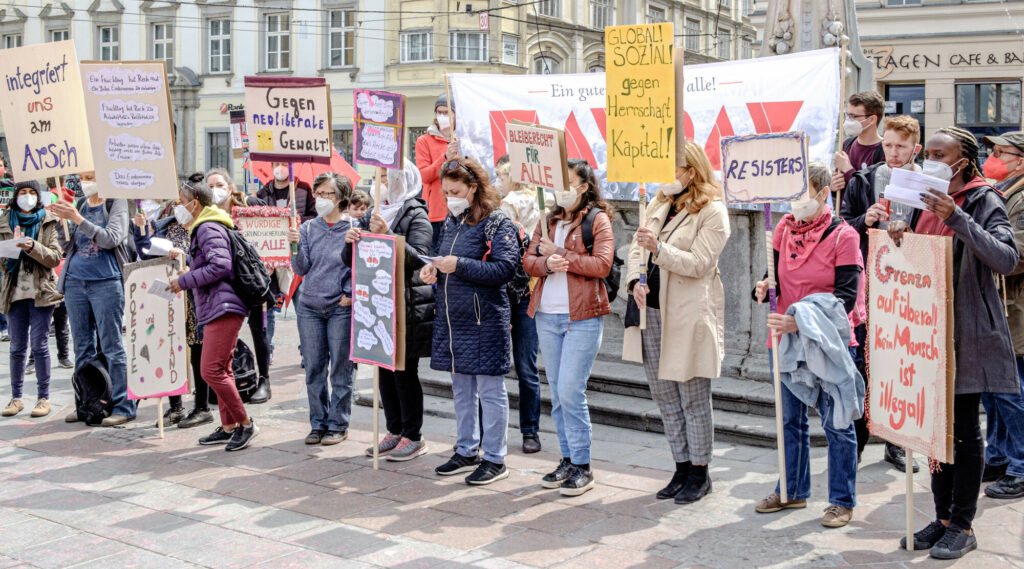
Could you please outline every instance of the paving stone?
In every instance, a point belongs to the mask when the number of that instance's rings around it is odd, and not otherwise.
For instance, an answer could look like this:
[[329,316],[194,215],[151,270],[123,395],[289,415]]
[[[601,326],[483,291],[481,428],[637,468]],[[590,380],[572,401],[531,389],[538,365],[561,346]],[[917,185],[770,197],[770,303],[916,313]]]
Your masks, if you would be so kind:
[[74,535],[79,532],[71,528],[42,519],[35,518],[22,523],[0,527],[0,553],[16,557],[19,551],[36,546],[42,543],[51,542]]
[[239,569],[248,567],[301,551],[298,547],[275,541],[239,533],[235,533],[231,538],[193,547],[188,547],[177,551],[172,555],[176,558],[202,566],[220,569]]
[[378,497],[365,495],[353,492],[337,490],[318,493],[313,496],[299,498],[277,504],[277,507],[329,520],[345,520],[356,514],[372,509],[390,506],[393,502]]
[[677,566],[679,562],[662,557],[649,555],[639,551],[616,548],[602,545],[598,546],[578,556],[559,563],[559,569],[617,569],[627,567],[631,569],[670,569]]
[[564,501],[551,501],[512,513],[501,520],[503,522],[556,535],[566,536],[591,524],[608,518],[608,514],[592,509],[579,506],[569,505]]
[[381,550],[390,546],[386,536],[358,528],[341,524],[333,524],[326,528],[318,529],[287,537],[285,541],[302,547],[347,559],[354,559],[365,552]]
[[74,566],[73,569],[110,569],[114,567],[156,569],[200,569],[200,566],[181,560],[136,548],[131,548],[126,551]]
[[321,528],[330,524],[327,520],[299,513],[285,509],[269,508],[250,515],[240,518],[226,524],[222,527],[269,539],[280,540],[289,536]]
[[481,548],[494,556],[537,567],[549,567],[558,565],[567,560],[582,554],[594,548],[594,544],[583,540],[561,537],[532,530],[526,530]]
[[59,569],[91,561],[96,559],[121,554],[130,549],[122,543],[87,533],[78,533],[57,540],[44,542],[21,550],[17,552],[18,559],[43,569]]
[[272,475],[313,483],[346,473],[362,467],[348,462],[329,459],[318,459],[308,458],[299,462],[295,462],[269,471]]
[[523,531],[525,529],[509,525],[497,524],[490,520],[457,515],[452,515],[443,518],[429,525],[403,533],[405,537],[465,551],[475,549]]
[[461,551],[436,545],[395,538],[392,544],[387,547],[369,551],[358,557],[358,560],[381,567],[408,569],[427,569],[436,566],[461,553]]

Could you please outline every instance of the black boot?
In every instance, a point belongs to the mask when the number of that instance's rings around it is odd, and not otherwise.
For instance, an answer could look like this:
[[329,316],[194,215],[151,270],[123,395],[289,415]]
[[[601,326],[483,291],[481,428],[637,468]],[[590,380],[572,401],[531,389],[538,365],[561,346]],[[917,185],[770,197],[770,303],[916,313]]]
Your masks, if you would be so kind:
[[265,403],[271,399],[272,394],[268,377],[261,377],[259,380],[259,385],[253,394],[250,399],[250,403],[255,404],[260,404]]
[[684,487],[691,468],[691,461],[676,462],[676,470],[671,480],[668,485],[656,494],[656,499],[670,499],[676,496]]
[[712,486],[708,471],[708,465],[694,465],[690,468],[688,477],[684,488],[676,496],[674,500],[676,504],[689,504],[697,501],[712,491]]

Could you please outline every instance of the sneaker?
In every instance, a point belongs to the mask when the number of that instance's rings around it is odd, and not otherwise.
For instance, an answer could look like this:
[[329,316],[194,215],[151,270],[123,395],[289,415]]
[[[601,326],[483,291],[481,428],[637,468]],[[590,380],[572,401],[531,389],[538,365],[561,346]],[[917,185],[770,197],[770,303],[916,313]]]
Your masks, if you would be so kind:
[[[388,432],[385,437],[381,440],[377,446],[378,452],[378,456],[382,456],[389,453],[398,445],[402,438],[398,435]],[[371,446],[366,449],[366,456],[373,457],[374,446]]]
[[59,356],[58,361],[59,367],[63,369],[71,369],[75,367],[73,363],[68,356]]
[[48,415],[51,411],[51,406],[46,398],[39,398],[36,403],[31,413],[31,417],[43,417]]
[[322,437],[321,444],[325,446],[330,446],[338,444],[347,439],[347,431],[327,431],[327,433]]
[[487,485],[509,477],[509,472],[505,465],[484,460],[482,460],[477,468],[470,475],[466,477],[465,482],[470,485]]
[[825,527],[834,528],[838,528],[846,526],[852,518],[852,514],[853,510],[834,504],[830,504],[824,511],[825,513],[820,523]]
[[65,418],[64,421],[67,423],[74,423],[79,422],[79,418],[76,410],[72,410]]
[[524,454],[531,454],[539,452],[542,450],[541,442],[538,434],[527,434],[522,436],[522,450]]
[[[914,534],[914,550],[928,550],[935,546],[944,535],[947,527],[937,520],[934,520],[927,526]],[[900,538],[900,547],[907,550],[907,544],[906,537]]]
[[427,446],[423,440],[415,441],[403,437],[395,448],[386,457],[388,461],[401,462],[411,460],[426,453],[428,449]]
[[448,476],[475,470],[481,462],[479,456],[469,457],[464,457],[456,452],[447,462],[435,468],[435,473],[442,476]]
[[560,495],[570,497],[579,496],[593,488],[595,481],[591,468],[585,468],[571,464],[571,470],[569,476],[562,484],[559,491]]
[[991,465],[986,463],[983,473],[982,482],[996,482],[1005,475],[1008,464],[996,465]]
[[21,398],[13,398],[10,402],[2,411],[2,416],[7,417],[14,416],[21,412],[24,408],[24,404]]
[[1018,477],[1010,475],[1005,475],[996,482],[986,487],[985,492],[986,496],[997,499],[1014,499],[1024,497],[1024,477]]
[[945,560],[961,558],[969,552],[977,548],[977,540],[974,534],[969,535],[961,529],[951,525],[947,527],[945,533],[939,541],[931,548],[929,553],[932,558]]
[[561,487],[570,474],[572,467],[570,459],[562,458],[554,471],[546,475],[542,479],[542,487],[548,489],[555,489]]
[[[186,413],[183,407],[172,407],[164,412],[163,421],[165,427],[173,424],[177,424],[186,417]],[[159,421],[154,423],[154,427],[159,427]]]
[[327,430],[317,429],[312,429],[309,434],[305,437],[304,442],[307,445],[315,445],[320,444]]
[[199,444],[201,445],[208,446],[228,443],[232,439],[232,434],[229,432],[224,430],[222,426],[218,426],[213,433],[205,437],[199,438]]
[[[886,443],[884,458],[885,462],[892,464],[898,470],[902,472],[906,472],[906,455],[905,450],[901,447]],[[916,473],[920,470],[919,466],[915,460],[912,460],[911,465],[912,463],[913,472]]]
[[230,441],[226,445],[225,450],[230,452],[242,450],[250,446],[252,440],[259,434],[259,429],[254,420],[250,419],[251,423],[247,426],[241,425],[237,426],[232,433]]
[[214,419],[212,413],[207,409],[192,409],[188,414],[177,423],[177,427],[184,429],[191,428],[208,423],[212,423]]
[[101,421],[101,426],[106,427],[114,427],[121,426],[135,419],[134,417],[129,417],[119,414],[112,414]]
[[0,342],[9,342],[10,340],[8,330],[4,329],[5,330],[0,330]]
[[754,510],[759,513],[772,513],[787,509],[799,509],[806,508],[807,504],[807,500],[791,500],[783,504],[779,493],[773,493],[758,503]]

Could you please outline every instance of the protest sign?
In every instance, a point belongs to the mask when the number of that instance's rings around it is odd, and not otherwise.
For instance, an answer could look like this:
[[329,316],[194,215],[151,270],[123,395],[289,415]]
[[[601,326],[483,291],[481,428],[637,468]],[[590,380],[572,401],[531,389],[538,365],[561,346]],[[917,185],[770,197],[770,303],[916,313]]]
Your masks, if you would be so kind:
[[885,231],[870,230],[867,265],[868,316],[867,353],[869,430],[875,435],[892,443],[926,455],[941,462],[953,462],[952,413],[954,376],[955,370],[952,334],[953,329],[952,238],[909,233],[904,235],[900,247],[896,246]]
[[231,110],[229,114],[230,128],[230,139],[234,159],[243,158],[247,139],[245,131],[245,110]]
[[186,318],[184,293],[171,293],[173,300],[168,300],[165,290],[157,290],[165,284],[152,285],[158,281],[166,283],[176,275],[175,262],[165,257],[128,264],[123,267],[125,308],[123,321],[127,331],[126,339],[128,391],[129,400],[186,394],[189,390],[187,375],[188,358],[186,354],[185,335]]
[[561,191],[567,188],[568,181],[567,162],[564,132],[553,128],[541,126],[533,126],[510,122],[506,126],[506,137],[510,162],[510,177],[512,181],[553,190]]
[[332,151],[331,108],[329,87],[323,78],[245,76],[245,131],[249,138],[249,151],[251,160],[278,162],[314,162],[329,163]]
[[722,175],[724,200],[729,205],[761,203],[786,203],[797,199],[807,193],[808,185],[807,162],[807,137],[802,131],[770,134],[758,134],[723,138],[722,143]]
[[128,62],[89,61],[81,63],[82,85],[84,90],[85,110],[93,148],[94,170],[104,198],[151,199],[175,199],[178,194],[173,127],[164,61],[132,61]]
[[255,248],[268,269],[272,271],[280,267],[290,268],[291,250],[287,235],[291,219],[291,209],[269,206],[255,206],[251,207],[232,207],[232,218],[236,228]]
[[4,76],[0,91],[0,108],[10,159],[13,178],[18,182],[93,170],[93,159],[88,125],[82,119],[86,113],[78,62],[74,42],[69,40],[57,42],[32,45],[5,50],[0,58],[0,75]]
[[392,169],[401,169],[403,153],[403,134],[405,115],[405,99],[404,95],[381,91],[358,89],[354,90],[354,151],[353,158],[355,163]]
[[614,182],[637,182],[670,183],[675,180],[676,132],[675,72],[673,60],[673,26],[670,22],[656,24],[613,26],[605,27],[607,144],[607,180]]
[[370,364],[390,370],[404,370],[405,307],[404,302],[404,237],[364,233],[353,248],[352,271],[352,295],[351,344],[350,359],[356,362]]

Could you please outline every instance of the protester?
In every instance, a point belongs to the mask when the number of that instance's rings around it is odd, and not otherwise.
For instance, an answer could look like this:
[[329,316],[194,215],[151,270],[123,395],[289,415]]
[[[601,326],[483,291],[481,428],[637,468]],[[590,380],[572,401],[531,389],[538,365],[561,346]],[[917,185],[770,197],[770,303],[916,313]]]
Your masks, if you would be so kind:
[[[75,352],[76,369],[101,353],[105,359],[112,386],[113,413],[102,421],[102,426],[118,426],[135,419],[136,403],[127,399],[127,365],[122,333],[124,302],[122,266],[130,261],[128,203],[123,199],[105,200],[100,193],[100,186],[91,172],[81,175],[81,188],[86,197],[74,205],[61,201],[50,206],[50,211],[62,219],[72,222],[69,241],[65,245],[67,259],[58,282],[58,290],[65,295]],[[65,417],[66,422],[78,422],[77,410]],[[61,230],[57,238],[64,237]]]
[[[824,163],[813,162],[808,165],[809,197],[791,203],[793,213],[784,215],[774,231],[773,244],[779,311],[768,315],[769,333],[782,335],[779,348],[780,372],[782,376],[782,406],[788,499],[783,501],[778,488],[755,507],[758,513],[771,513],[786,509],[806,507],[811,488],[809,455],[810,439],[807,410],[810,405],[818,409],[828,443],[828,474],[829,504],[820,523],[827,527],[843,527],[851,520],[856,499],[857,443],[853,420],[863,415],[865,384],[853,361],[855,346],[848,314],[856,308],[862,263],[857,233],[826,205],[830,175]],[[820,354],[803,354],[797,349],[787,349],[788,344],[798,345],[805,335],[819,347]],[[754,295],[759,304],[767,297],[768,279],[757,282]],[[809,370],[816,383],[810,385],[789,376],[799,365],[803,378]]]
[[362,190],[353,190],[351,199],[350,199],[346,213],[349,218],[353,220],[358,220],[363,218],[371,205],[371,199],[369,194]]
[[[62,301],[54,307],[50,330],[50,336],[55,336],[58,355],[57,360],[59,368],[70,369],[75,366],[70,359],[70,331],[65,303]],[[49,192],[49,200],[46,191],[40,194],[40,202],[44,207],[60,199],[70,202],[74,202],[74,192],[67,188],[58,188],[57,177],[48,177],[46,181]],[[33,373],[34,355],[30,352],[26,373]],[[56,274],[59,278],[63,262],[63,255],[60,264],[55,268]]]
[[48,339],[53,310],[64,298],[57,292],[54,268],[60,263],[62,256],[57,237],[58,219],[44,208],[45,204],[40,198],[43,193],[36,181],[20,182],[15,187],[15,200],[0,216],[0,241],[26,237],[26,242],[16,245],[22,252],[14,258],[0,258],[0,270],[3,274],[0,284],[0,313],[8,314],[11,343],[9,356],[12,393],[12,399],[2,412],[4,417],[18,415],[24,408],[22,395],[27,355],[30,339],[37,380],[37,398],[31,417],[42,417],[50,414],[49,391],[51,366]]
[[836,152],[834,158],[835,170],[831,182],[831,191],[838,192],[843,191],[856,172],[873,164],[881,162],[885,159],[878,128],[882,121],[885,110],[885,102],[881,95],[873,90],[851,94],[848,100],[843,127],[847,136],[842,145],[842,150]]
[[446,93],[437,98],[434,108],[435,118],[426,133],[417,138],[415,145],[415,153],[416,165],[420,172],[423,186],[423,198],[428,206],[430,220],[433,226],[433,243],[436,248],[440,242],[439,235],[448,214],[446,195],[442,189],[440,167],[447,161],[454,160],[460,157],[452,128],[452,118],[455,112],[454,105],[450,105]]
[[298,253],[293,257],[292,266],[297,275],[304,277],[303,295],[295,304],[301,349],[305,362],[306,383],[311,429],[304,444],[334,445],[346,440],[350,420],[353,388],[353,364],[349,358],[352,302],[351,273],[342,258],[348,224],[340,223],[353,189],[347,179],[333,172],[319,175],[314,182],[315,205],[318,217],[288,231],[289,242],[298,244]]
[[[418,371],[419,359],[430,355],[435,306],[432,286],[421,281],[419,270],[425,265],[420,256],[430,255],[432,232],[425,201],[417,197],[421,190],[420,175],[414,163],[406,159],[401,170],[388,169],[379,213],[365,216],[346,238],[347,244],[342,258],[348,265],[353,257],[352,243],[357,241],[364,228],[375,234],[399,235],[405,238],[404,294],[406,315],[405,320],[405,364],[403,370],[390,371],[384,368],[379,369],[380,395],[386,419],[387,434],[377,443],[378,455],[383,455],[390,461],[407,461],[426,453],[427,447],[421,432],[423,421],[423,393]],[[373,456],[372,446],[365,451],[368,456]]]
[[[913,160],[921,150],[920,139],[920,127],[917,120],[909,116],[886,117],[883,123],[882,147],[885,157],[884,161],[867,167],[855,173],[843,194],[840,215],[859,233],[862,258],[867,260],[868,246],[868,229],[877,228],[880,220],[887,213],[887,207],[878,202],[895,169],[917,170]],[[858,344],[855,359],[859,372],[866,378],[866,359],[865,355],[867,332],[866,321],[858,317],[855,323],[855,337]],[[902,447],[886,441],[883,458],[903,473],[906,468],[906,454]],[[855,421],[858,444],[858,463],[870,437],[866,416]],[[915,461],[911,461],[913,471],[918,473],[919,467]],[[858,307],[858,315],[867,308]]]
[[[9,203],[13,201],[13,183],[7,171],[7,158],[0,152],[0,212],[6,211]],[[4,312],[0,311],[0,342],[8,342],[10,339],[8,329],[8,323]]]
[[[624,345],[624,359],[643,362],[652,396],[658,406],[676,468],[670,483],[655,495],[660,499],[673,499],[680,504],[695,502],[713,490],[708,468],[711,457],[714,431],[711,396],[711,379],[721,376],[721,363],[724,356],[724,291],[718,268],[718,261],[730,233],[728,211],[722,201],[722,190],[715,180],[709,160],[700,145],[687,141],[685,148],[687,166],[676,167],[677,184],[662,185],[647,210],[647,220],[638,230],[630,249],[627,281],[637,308],[646,311],[646,330],[639,330],[639,310],[634,322],[627,316],[627,336]],[[644,262],[647,266],[646,285],[638,284]]]
[[233,274],[233,256],[228,231],[235,228],[230,216],[213,204],[213,193],[204,182],[185,182],[179,191],[179,203],[174,210],[177,222],[189,230],[190,239],[188,271],[170,279],[171,291],[193,290],[197,323],[202,329],[201,375],[217,396],[221,424],[209,435],[198,440],[201,445],[226,444],[225,451],[237,451],[248,447],[259,432],[259,428],[247,413],[237,390],[232,369],[233,357],[243,319],[248,315],[248,309],[233,288],[230,281]]
[[[511,346],[509,305],[504,287],[521,261],[514,224],[499,210],[500,198],[482,165],[473,158],[460,158],[442,164],[441,178],[450,214],[445,220],[438,248],[443,257],[423,267],[419,275],[426,284],[436,284],[435,293],[438,321],[445,324],[433,327],[431,368],[451,372],[457,428],[456,451],[448,462],[434,469],[438,475],[450,475],[475,470],[465,480],[470,485],[488,484],[507,477],[508,471],[504,463],[507,447],[508,400],[503,375],[509,371]],[[477,416],[482,416],[483,436],[478,435]],[[479,457],[480,446],[483,451],[483,461]]]
[[977,166],[979,146],[973,134],[958,127],[942,128],[925,143],[923,173],[949,181],[948,191],[930,190],[920,196],[928,210],[916,210],[910,222],[891,221],[888,228],[890,236],[899,244],[905,231],[953,237],[953,289],[955,373],[953,409],[953,448],[955,463],[940,463],[932,472],[931,483],[937,518],[914,536],[914,549],[929,549],[932,557],[943,559],[958,558],[978,547],[972,524],[976,511],[984,464],[983,445],[979,417],[980,396],[985,393],[1014,394],[1020,390],[1010,332],[993,273],[1006,275],[1013,271],[1020,259],[1001,195],[982,178]]

